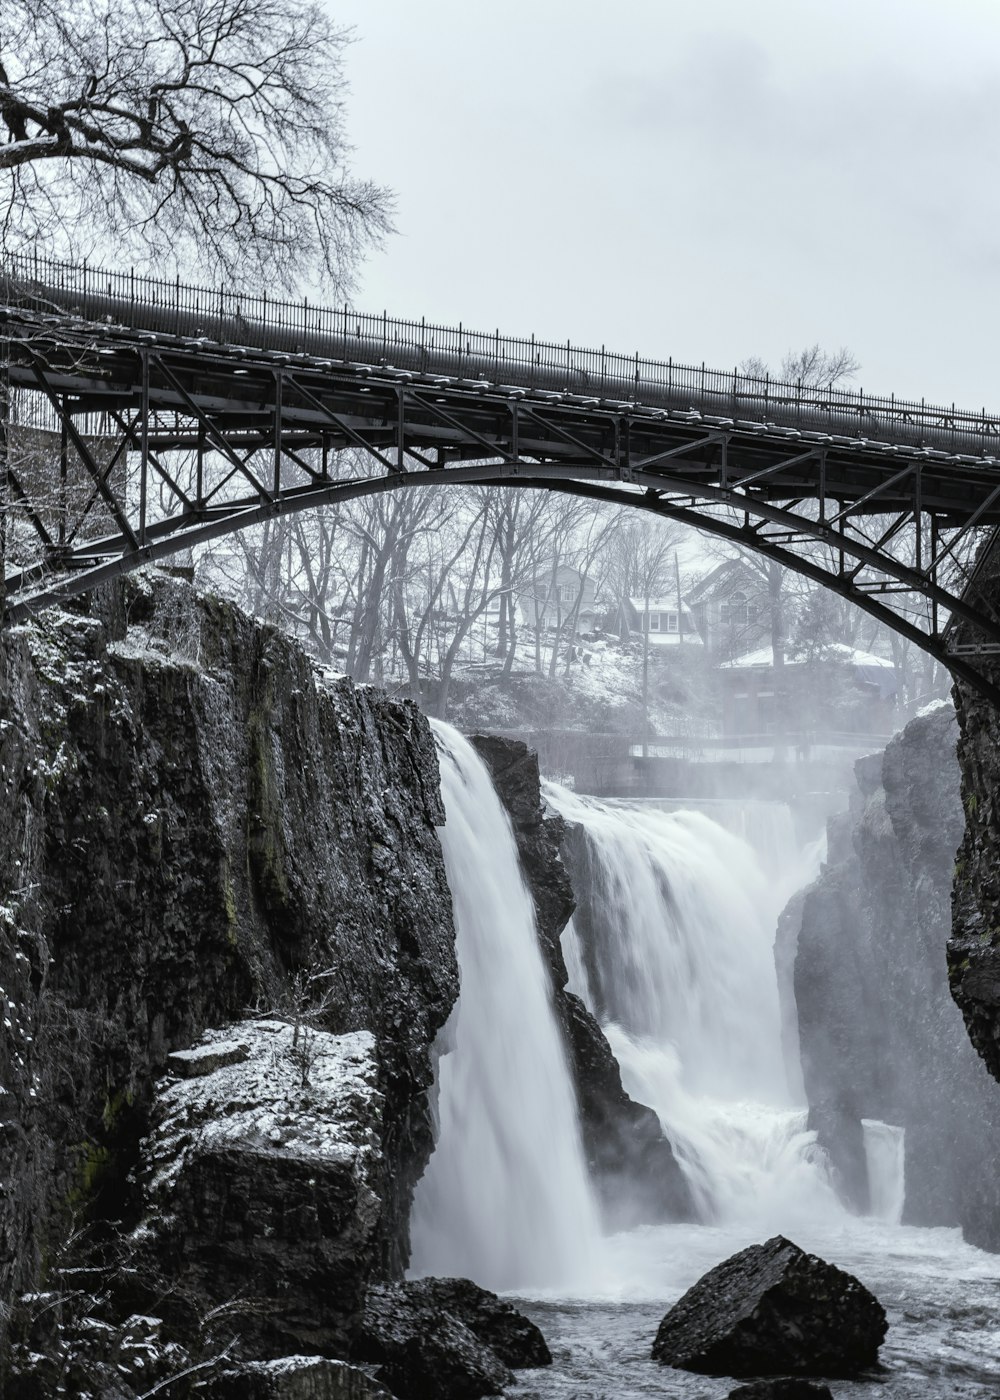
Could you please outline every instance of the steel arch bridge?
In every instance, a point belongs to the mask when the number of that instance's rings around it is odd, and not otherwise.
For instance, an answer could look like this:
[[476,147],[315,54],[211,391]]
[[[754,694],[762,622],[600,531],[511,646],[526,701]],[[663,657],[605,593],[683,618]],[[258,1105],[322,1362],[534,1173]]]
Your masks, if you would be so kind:
[[[999,704],[990,663],[1000,652],[1000,617],[980,588],[976,563],[1000,527],[1000,416],[851,391],[810,387],[698,367],[382,317],[164,282],[119,272],[11,256],[0,267],[4,517],[7,540],[7,614],[14,622],[144,564],[270,518],[379,492],[459,482],[537,488],[634,506],[750,547],[848,599],[940,660],[952,673]],[[347,473],[340,455],[353,448]]]

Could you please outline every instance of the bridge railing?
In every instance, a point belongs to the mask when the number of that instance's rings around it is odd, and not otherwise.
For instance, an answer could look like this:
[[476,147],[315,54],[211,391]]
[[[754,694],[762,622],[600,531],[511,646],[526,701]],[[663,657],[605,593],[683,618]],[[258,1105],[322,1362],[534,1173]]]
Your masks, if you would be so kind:
[[703,411],[722,417],[836,432],[848,430],[857,436],[976,454],[1000,452],[1000,416],[914,400],[867,394],[862,390],[806,385],[667,360],[661,361],[597,349],[456,327],[360,312],[348,306],[333,308],[220,288],[215,290],[99,267],[69,264],[31,254],[7,253],[0,264],[0,290],[7,305],[19,305],[41,315],[72,315],[134,329],[270,350],[288,351],[531,388]]

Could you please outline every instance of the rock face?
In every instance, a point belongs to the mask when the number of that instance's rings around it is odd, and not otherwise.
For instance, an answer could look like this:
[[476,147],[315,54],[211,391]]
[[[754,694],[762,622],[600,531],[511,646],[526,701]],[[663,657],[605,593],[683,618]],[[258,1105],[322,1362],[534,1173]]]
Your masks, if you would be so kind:
[[[160,1087],[152,1111],[153,1128],[141,1151],[145,1172],[143,1254],[203,1313],[242,1299],[242,1348],[271,1356],[297,1352],[346,1354],[367,1283],[378,1267],[377,1247],[382,1211],[382,1102],[374,1037],[366,1030],[336,1037],[307,1025],[255,1019],[236,1027],[244,1055],[233,1059],[232,1029],[207,1035],[205,1044],[184,1056],[185,1076]],[[204,1074],[192,1075],[191,1064],[203,1066]]]
[[615,1231],[644,1223],[695,1219],[695,1210],[690,1191],[654,1111],[633,1101],[623,1089],[619,1067],[599,1024],[580,999],[567,990],[567,971],[559,938],[577,903],[562,855],[568,829],[562,817],[544,812],[537,756],[521,741],[495,736],[475,736],[470,739],[489,768],[498,793],[511,819],[521,865],[533,897],[540,943],[551,973],[555,1010],[562,1027],[578,1095],[584,1151],[601,1203],[605,1226]]
[[914,720],[879,754],[859,761],[851,812],[830,822],[829,860],[816,883],[788,907],[778,928],[778,965],[794,960],[794,987],[804,1079],[812,1123],[834,1164],[842,1197],[857,1211],[873,1206],[862,1120],[874,1119],[905,1128],[905,1220],[918,1225],[962,1225],[968,1239],[985,1247],[1000,1248],[1000,1195],[993,1168],[1000,1145],[1000,1094],[974,1053],[949,993],[944,950],[950,926],[950,895],[954,855],[963,831],[953,714],[947,706]]
[[538,1367],[551,1363],[550,1353],[538,1328],[509,1304],[467,1280],[433,1278],[371,1288],[358,1332],[355,1354],[358,1359],[373,1364],[377,1375],[403,1400],[471,1400],[475,1397],[498,1394],[514,1379],[510,1367]]
[[[1000,707],[956,681],[954,692],[959,722],[958,756],[961,773],[961,797],[965,820],[964,834],[955,865],[952,936],[948,946],[948,967],[952,993],[962,1013],[972,1042],[993,1078],[1000,1079]],[[1000,550],[995,545],[977,564],[976,587],[994,605],[1000,594]],[[956,641],[968,643],[980,640],[972,628],[964,624]],[[1000,668],[987,662],[994,687],[1000,686]]]
[[652,1357],[666,1365],[710,1375],[753,1376],[782,1375],[851,1377],[877,1364],[878,1350],[887,1329],[885,1313],[878,1301],[856,1278],[806,1252],[779,1235],[762,1245],[754,1245],[729,1258],[704,1275],[662,1319],[653,1347]]
[[[377,1145],[367,1183],[382,1204],[364,1248],[383,1276],[397,1276],[406,1257],[411,1190],[431,1150],[430,1047],[458,995],[451,902],[435,826],[443,820],[433,739],[416,708],[343,680],[323,682],[302,650],[280,633],[167,577],[135,578],[96,599],[89,613],[48,613],[38,627],[14,629],[3,641],[6,684],[0,702],[0,1184],[0,1333],[12,1298],[71,1266],[62,1244],[82,1224],[112,1220],[119,1232],[138,1221],[142,1204],[136,1184],[140,1140],[149,1131],[155,1081],[173,1052],[190,1050],[208,1027],[225,1027],[252,1006],[292,1021],[309,1011],[330,1035],[371,1032],[381,1098]],[[205,1176],[197,1191],[207,1218],[210,1195]],[[300,1182],[301,1209],[308,1214],[309,1177]]]

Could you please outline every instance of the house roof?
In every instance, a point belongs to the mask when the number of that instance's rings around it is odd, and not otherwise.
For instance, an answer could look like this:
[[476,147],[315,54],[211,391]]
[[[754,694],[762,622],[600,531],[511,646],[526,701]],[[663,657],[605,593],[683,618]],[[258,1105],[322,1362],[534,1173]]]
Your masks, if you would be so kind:
[[[821,655],[848,662],[856,667],[895,670],[894,664],[891,660],[862,651],[841,643],[833,643],[822,648]],[[731,669],[773,666],[773,648],[768,646],[721,664],[719,669]],[[787,666],[795,666],[804,664],[806,658],[799,656],[788,656],[783,663]]]
[[[665,598],[650,598],[648,604],[650,612],[672,611],[677,612],[677,602],[676,595]],[[628,600],[637,613],[641,615],[646,609],[646,600],[640,597],[630,596]],[[685,616],[690,616],[690,609],[686,603],[682,603],[682,611]]]
[[[846,662],[861,680],[878,687],[880,698],[884,699],[896,693],[898,686],[898,678],[896,668],[891,660],[868,653],[841,643],[834,643],[822,648],[821,656]],[[742,669],[769,668],[773,666],[773,648],[768,646],[721,664],[718,670],[737,671]],[[784,665],[789,668],[804,665],[807,658],[800,656],[786,658]]]
[[689,588],[684,596],[690,602],[697,602],[706,596],[721,591],[727,583],[735,587],[738,583],[745,582],[756,588],[761,586],[761,582],[750,567],[742,559],[727,559],[718,565]]

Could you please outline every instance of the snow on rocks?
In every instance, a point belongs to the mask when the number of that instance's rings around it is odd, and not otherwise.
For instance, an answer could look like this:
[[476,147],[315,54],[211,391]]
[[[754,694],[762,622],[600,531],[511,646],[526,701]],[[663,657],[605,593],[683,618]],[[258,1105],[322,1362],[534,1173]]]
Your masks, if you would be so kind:
[[140,1236],[166,1275],[177,1277],[210,1309],[237,1297],[248,1300],[245,1324],[268,1354],[291,1349],[343,1355],[348,1332],[377,1259],[377,1233],[382,1211],[382,1106],[374,1036],[366,1030],[335,1036],[303,1024],[253,1019],[209,1034],[172,1066],[187,1076],[166,1082],[154,1111],[154,1129],[143,1145],[148,1215]]
[[157,1169],[151,1186],[154,1193],[174,1179],[190,1153],[235,1143],[255,1147],[274,1145],[299,1156],[356,1160],[363,1175],[368,1162],[379,1153],[380,1098],[374,1036],[367,1030],[336,1036],[302,1024],[263,1019],[241,1023],[235,1037],[232,1029],[209,1031],[198,1046],[168,1056],[169,1067],[184,1078],[169,1084],[160,1095],[157,1129],[148,1141],[149,1160]]
[[251,1362],[224,1373],[200,1389],[199,1394],[206,1400],[392,1400],[390,1392],[363,1371],[344,1362],[312,1356],[290,1356],[266,1362]]

